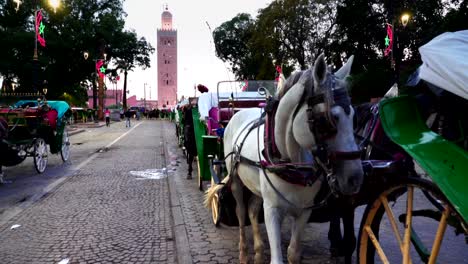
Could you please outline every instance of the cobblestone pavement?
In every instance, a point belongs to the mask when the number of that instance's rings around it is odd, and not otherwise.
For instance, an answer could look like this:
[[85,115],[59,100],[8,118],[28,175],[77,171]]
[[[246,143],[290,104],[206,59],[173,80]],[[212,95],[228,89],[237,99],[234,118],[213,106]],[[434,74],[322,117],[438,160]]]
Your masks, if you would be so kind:
[[[104,148],[97,156],[53,191],[0,227],[0,263],[56,263],[67,258],[70,263],[175,263],[174,241],[170,208],[168,184],[166,179],[159,180],[139,178],[130,174],[129,171],[144,171],[148,169],[163,169],[165,162],[161,146],[162,136],[160,132],[163,122],[142,122],[142,124],[120,140],[108,148]],[[21,225],[13,230],[13,225]]]

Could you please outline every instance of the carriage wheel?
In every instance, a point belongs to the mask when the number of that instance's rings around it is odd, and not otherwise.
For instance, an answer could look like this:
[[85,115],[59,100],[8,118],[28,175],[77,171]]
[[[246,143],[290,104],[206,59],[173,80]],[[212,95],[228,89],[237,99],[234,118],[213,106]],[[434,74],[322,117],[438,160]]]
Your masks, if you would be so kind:
[[221,205],[219,201],[219,195],[217,192],[214,196],[212,201],[211,204],[212,220],[215,226],[218,227],[220,226],[221,208]]
[[[211,204],[212,219],[215,226],[218,227],[220,226],[221,210],[221,205],[219,200],[219,195],[220,194],[216,193]],[[214,170],[220,179],[221,179],[222,168],[221,165],[212,165]],[[211,177],[211,187],[215,186],[215,185],[219,184],[214,181],[213,177]],[[216,154],[214,160],[218,161],[218,157]]]
[[198,178],[198,183],[199,187],[198,185],[200,191],[203,191],[203,182],[201,174],[200,163],[200,159],[197,158],[197,162]]
[[[458,252],[451,243],[455,240],[461,240],[457,243],[462,245],[461,249],[464,253],[464,236],[455,237],[455,232],[445,232],[447,226],[459,232],[463,232],[460,219],[439,189],[431,182],[423,179],[407,178],[389,188],[378,196],[379,197],[367,205],[365,212],[363,216],[359,233],[358,250],[358,263],[435,263],[436,259],[440,263],[447,263],[447,257],[453,262],[453,252]],[[443,240],[450,242],[450,245],[442,244]],[[432,202],[427,199],[427,194],[433,198]],[[435,207],[434,200],[437,203]]]
[[70,153],[70,141],[68,132],[65,128],[64,130],[62,140],[62,144],[60,154],[63,161],[64,162],[65,162],[69,159]]
[[37,172],[42,174],[45,170],[47,166],[48,160],[48,154],[47,145],[43,138],[39,138],[35,140],[34,140],[33,144],[34,150],[33,154],[34,164]]

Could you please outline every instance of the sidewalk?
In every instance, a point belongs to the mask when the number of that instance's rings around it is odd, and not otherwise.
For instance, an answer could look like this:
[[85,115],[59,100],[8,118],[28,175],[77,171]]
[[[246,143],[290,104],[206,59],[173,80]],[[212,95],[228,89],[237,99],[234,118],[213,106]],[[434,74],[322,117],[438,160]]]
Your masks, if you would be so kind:
[[89,122],[85,123],[76,123],[68,126],[68,131],[70,136],[80,133],[85,131],[86,128],[97,128],[105,126],[105,122],[100,122],[96,123],[92,122]]

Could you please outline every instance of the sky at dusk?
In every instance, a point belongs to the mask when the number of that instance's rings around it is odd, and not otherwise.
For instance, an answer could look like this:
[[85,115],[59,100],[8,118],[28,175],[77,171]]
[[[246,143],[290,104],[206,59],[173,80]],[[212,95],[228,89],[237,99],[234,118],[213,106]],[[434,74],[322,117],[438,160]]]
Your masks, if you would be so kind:
[[[173,26],[178,32],[178,95],[194,96],[194,84],[203,84],[215,92],[217,81],[234,80],[234,76],[228,69],[228,64],[216,58],[214,45],[211,34],[206,22],[210,25],[212,30],[232,18],[239,13],[248,13],[255,17],[259,9],[267,6],[272,0],[203,0],[199,1],[179,0],[164,1],[160,0],[125,0],[124,9],[127,14],[126,23],[126,28],[135,30],[139,37],[145,37],[156,50],[156,39],[157,29],[161,27],[161,14],[164,10],[164,5],[168,4],[168,10],[173,14]],[[146,99],[157,100],[157,51],[151,55],[151,67],[144,70],[137,68],[128,74],[128,82],[129,96],[134,95],[139,99],[144,97],[144,86],[146,82]],[[118,84],[119,88],[123,87],[123,73]]]

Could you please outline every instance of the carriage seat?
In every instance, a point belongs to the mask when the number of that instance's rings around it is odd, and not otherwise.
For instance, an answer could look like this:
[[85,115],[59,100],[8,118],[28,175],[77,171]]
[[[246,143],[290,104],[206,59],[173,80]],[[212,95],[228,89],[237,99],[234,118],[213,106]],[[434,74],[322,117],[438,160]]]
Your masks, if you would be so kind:
[[266,101],[265,100],[261,100],[256,99],[252,100],[242,100],[224,101],[220,101],[219,104],[219,122],[224,126],[226,126],[229,121],[235,113],[243,109],[260,107],[259,106]]
[[400,146],[412,156],[438,186],[463,217],[464,219],[468,219],[468,199],[466,199],[466,179],[468,168],[468,153],[457,145],[445,139],[441,136],[433,132],[428,128],[418,112],[417,105],[414,99],[408,96],[401,96],[382,101],[379,106],[380,110],[379,113],[382,121],[382,125],[389,138]]
[[57,120],[58,114],[57,110],[53,109],[50,109],[50,110],[43,114],[44,120],[53,130],[56,130],[57,124]]

